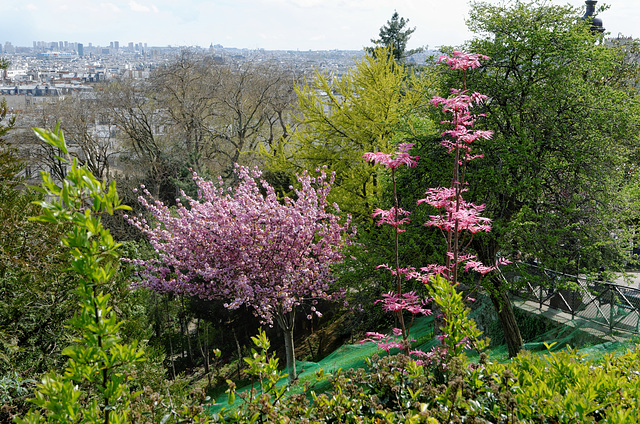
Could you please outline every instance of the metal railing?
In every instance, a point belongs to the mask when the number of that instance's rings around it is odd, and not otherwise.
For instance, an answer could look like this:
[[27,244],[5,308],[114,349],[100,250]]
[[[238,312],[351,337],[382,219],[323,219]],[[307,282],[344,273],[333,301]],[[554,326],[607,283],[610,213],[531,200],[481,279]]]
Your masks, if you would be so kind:
[[572,319],[578,318],[599,324],[608,328],[609,332],[617,330],[640,334],[640,289],[598,280],[592,280],[581,277],[561,273],[528,264],[520,263],[502,272],[503,277],[512,287],[511,295],[526,301],[537,303],[540,310],[543,306],[566,313],[571,314]]

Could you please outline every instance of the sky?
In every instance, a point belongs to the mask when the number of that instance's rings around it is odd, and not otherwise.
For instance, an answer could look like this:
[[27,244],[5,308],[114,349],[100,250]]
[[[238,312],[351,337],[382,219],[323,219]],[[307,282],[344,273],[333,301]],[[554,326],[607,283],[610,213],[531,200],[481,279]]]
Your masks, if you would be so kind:
[[[395,10],[403,17],[409,19],[409,27],[416,27],[407,48],[426,47],[433,49],[443,45],[459,45],[472,37],[464,25],[468,14],[469,0],[180,0],[0,0],[0,43],[10,42],[15,46],[32,46],[34,41],[65,41],[104,46],[117,40],[124,47],[130,42],[146,43],[150,46],[194,46],[207,47],[211,44],[220,44],[226,47],[275,50],[358,50],[371,45],[371,38],[378,38],[379,29],[389,20]],[[600,15],[606,29],[611,35],[640,36],[640,0],[611,0],[597,4],[607,3],[612,7]],[[584,0],[548,0],[553,4],[570,4],[577,7],[584,5]],[[499,5],[504,0],[486,0]]]

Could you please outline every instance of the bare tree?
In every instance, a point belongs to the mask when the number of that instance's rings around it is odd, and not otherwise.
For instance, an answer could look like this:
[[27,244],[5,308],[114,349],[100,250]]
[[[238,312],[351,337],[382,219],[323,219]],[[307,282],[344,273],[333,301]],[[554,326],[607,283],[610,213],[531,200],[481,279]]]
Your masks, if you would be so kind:
[[171,157],[170,148],[165,141],[163,136],[167,123],[167,113],[165,108],[155,100],[152,92],[147,84],[132,80],[122,79],[107,85],[101,93],[101,102],[110,122],[117,126],[120,135],[118,140],[123,149],[119,162],[120,171],[128,178],[135,177],[134,185],[145,181],[150,185],[149,189],[156,197],[161,198],[160,194],[161,188],[173,173],[174,168]]
[[10,136],[8,140],[19,152],[25,163],[25,171],[27,179],[37,176],[39,171],[48,171],[55,180],[62,181],[67,175],[67,165],[58,158],[63,154],[59,150],[39,140],[31,129],[34,127],[53,128],[59,120],[58,105],[61,99],[45,97],[32,104],[18,115],[15,124],[15,130]]
[[231,163],[239,162],[243,153],[256,152],[260,146],[272,151],[276,151],[279,141],[289,138],[293,104],[296,100],[295,89],[295,77],[293,73],[273,63],[262,63],[256,64],[244,63],[237,66],[227,68],[227,76],[224,80],[223,97],[219,99],[219,108],[222,112],[224,121],[228,125],[220,125],[216,136],[226,148],[219,151]]
[[221,89],[223,75],[221,67],[217,65],[209,59],[195,55],[187,50],[183,50],[175,61],[157,70],[149,82],[154,97],[166,112],[168,118],[167,135],[178,148],[185,153],[190,166],[199,171],[203,170],[203,161],[209,160],[217,153],[211,130],[211,123],[215,121],[217,113],[214,103]]
[[276,149],[281,140],[289,137],[293,104],[296,98],[294,90],[295,75],[278,64],[270,63],[224,63],[211,57],[197,56],[186,50],[180,54],[174,62],[156,71],[151,81],[155,98],[165,108],[170,119],[167,134],[188,156],[191,166],[197,169],[231,176],[234,162],[250,163],[256,161],[258,148],[262,146],[271,151]]
[[57,117],[69,143],[71,155],[77,157],[81,165],[86,165],[97,179],[104,181],[110,178],[111,165],[113,161],[121,152],[116,142],[116,126],[101,109],[102,105],[97,100],[95,95],[67,98],[57,106]]

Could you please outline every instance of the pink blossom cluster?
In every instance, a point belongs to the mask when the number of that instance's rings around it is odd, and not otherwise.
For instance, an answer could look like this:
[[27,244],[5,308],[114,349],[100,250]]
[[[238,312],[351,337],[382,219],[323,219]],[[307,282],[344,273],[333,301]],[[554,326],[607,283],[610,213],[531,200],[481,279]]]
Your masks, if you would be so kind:
[[420,299],[414,291],[410,291],[402,294],[392,293],[383,294],[381,299],[374,302],[375,303],[382,303],[383,309],[387,312],[396,312],[405,310],[415,316],[420,315],[432,315],[432,310],[423,307],[428,302]]
[[368,337],[360,341],[360,346],[366,342],[372,342],[376,344],[378,348],[389,353],[390,350],[395,348],[400,349],[407,349],[415,339],[408,338],[404,338],[402,329],[398,328],[393,328],[393,335],[385,334],[374,332],[368,332],[364,334]]
[[438,63],[446,62],[452,70],[461,70],[465,71],[469,68],[476,68],[480,66],[480,60],[486,60],[490,57],[481,54],[467,53],[459,51],[453,51],[453,57],[449,57],[445,55],[439,57]]
[[198,199],[181,194],[188,201],[186,206],[178,200],[177,209],[170,208],[157,200],[152,200],[148,191],[138,199],[153,216],[152,223],[140,216],[132,217],[128,220],[146,234],[159,256],[158,260],[132,260],[140,267],[138,284],[159,292],[171,292],[210,299],[227,299],[226,307],[233,309],[243,305],[253,307],[256,314],[266,323],[272,323],[274,315],[288,313],[305,298],[330,298],[331,266],[343,259],[342,247],[347,243],[346,231],[351,227],[349,222],[340,223],[338,216],[327,211],[327,198],[333,179],[329,179],[323,170],[315,178],[306,173],[297,176],[302,188],[295,190],[295,198],[279,199],[271,186],[260,178],[260,171],[237,166],[236,172],[240,182],[238,187],[225,189],[221,178],[217,184],[193,174],[198,190]]
[[369,152],[363,154],[363,158],[369,162],[373,162],[375,164],[381,164],[390,169],[396,169],[403,165],[415,168],[418,157],[409,155],[409,150],[413,147],[414,143],[401,143],[398,147],[398,151],[390,154],[388,154],[381,152]]
[[448,130],[442,133],[443,139],[440,144],[447,148],[449,153],[459,150],[465,152],[464,160],[468,162],[482,155],[471,155],[471,143],[481,139],[490,139],[493,134],[491,131],[478,130],[472,131],[471,129],[480,115],[475,115],[471,114],[470,109],[472,106],[486,100],[487,96],[477,93],[467,95],[466,91],[451,89],[453,96],[447,99],[436,96],[432,98],[431,102],[434,106],[443,105],[443,112],[453,114],[452,120],[443,120],[442,123],[448,123],[453,125],[453,129]]
[[[439,187],[440,188],[431,188],[424,194],[428,197],[418,200],[418,204],[426,203],[444,211],[444,215],[434,215],[430,216],[430,220],[425,223],[425,226],[434,226],[441,229],[446,232],[453,231],[468,231],[474,234],[480,231],[487,232],[491,230],[490,219],[480,215],[484,209],[485,205],[476,205],[470,202],[465,201],[462,197],[457,194],[455,189]],[[466,189],[460,189],[460,193],[467,191]]]
[[[404,232],[405,230],[400,229],[399,226],[410,222],[410,218],[408,218],[411,212],[398,208],[393,207],[388,210],[383,210],[378,208],[373,211],[372,217],[377,218],[381,218],[375,223],[378,225],[387,224],[397,229],[398,232]],[[406,217],[398,220],[399,216],[404,216]]]

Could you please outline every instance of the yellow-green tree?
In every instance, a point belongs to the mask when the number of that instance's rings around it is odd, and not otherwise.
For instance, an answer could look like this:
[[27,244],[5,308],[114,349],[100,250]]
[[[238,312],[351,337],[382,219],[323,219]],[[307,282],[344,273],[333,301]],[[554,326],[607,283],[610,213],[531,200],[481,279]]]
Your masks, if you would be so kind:
[[408,142],[433,128],[428,119],[420,116],[415,112],[422,107],[429,94],[431,79],[427,74],[415,75],[391,58],[387,49],[379,49],[373,55],[364,57],[353,70],[341,76],[316,72],[314,77],[297,87],[298,100],[299,124],[291,139],[277,154],[270,156],[271,170],[312,169],[323,166],[336,173],[336,181],[332,190],[332,200],[338,203],[342,210],[352,214],[357,221],[369,216],[373,206],[377,204],[382,192],[379,170],[361,159],[364,152],[382,152],[389,153],[394,150],[399,142]]

